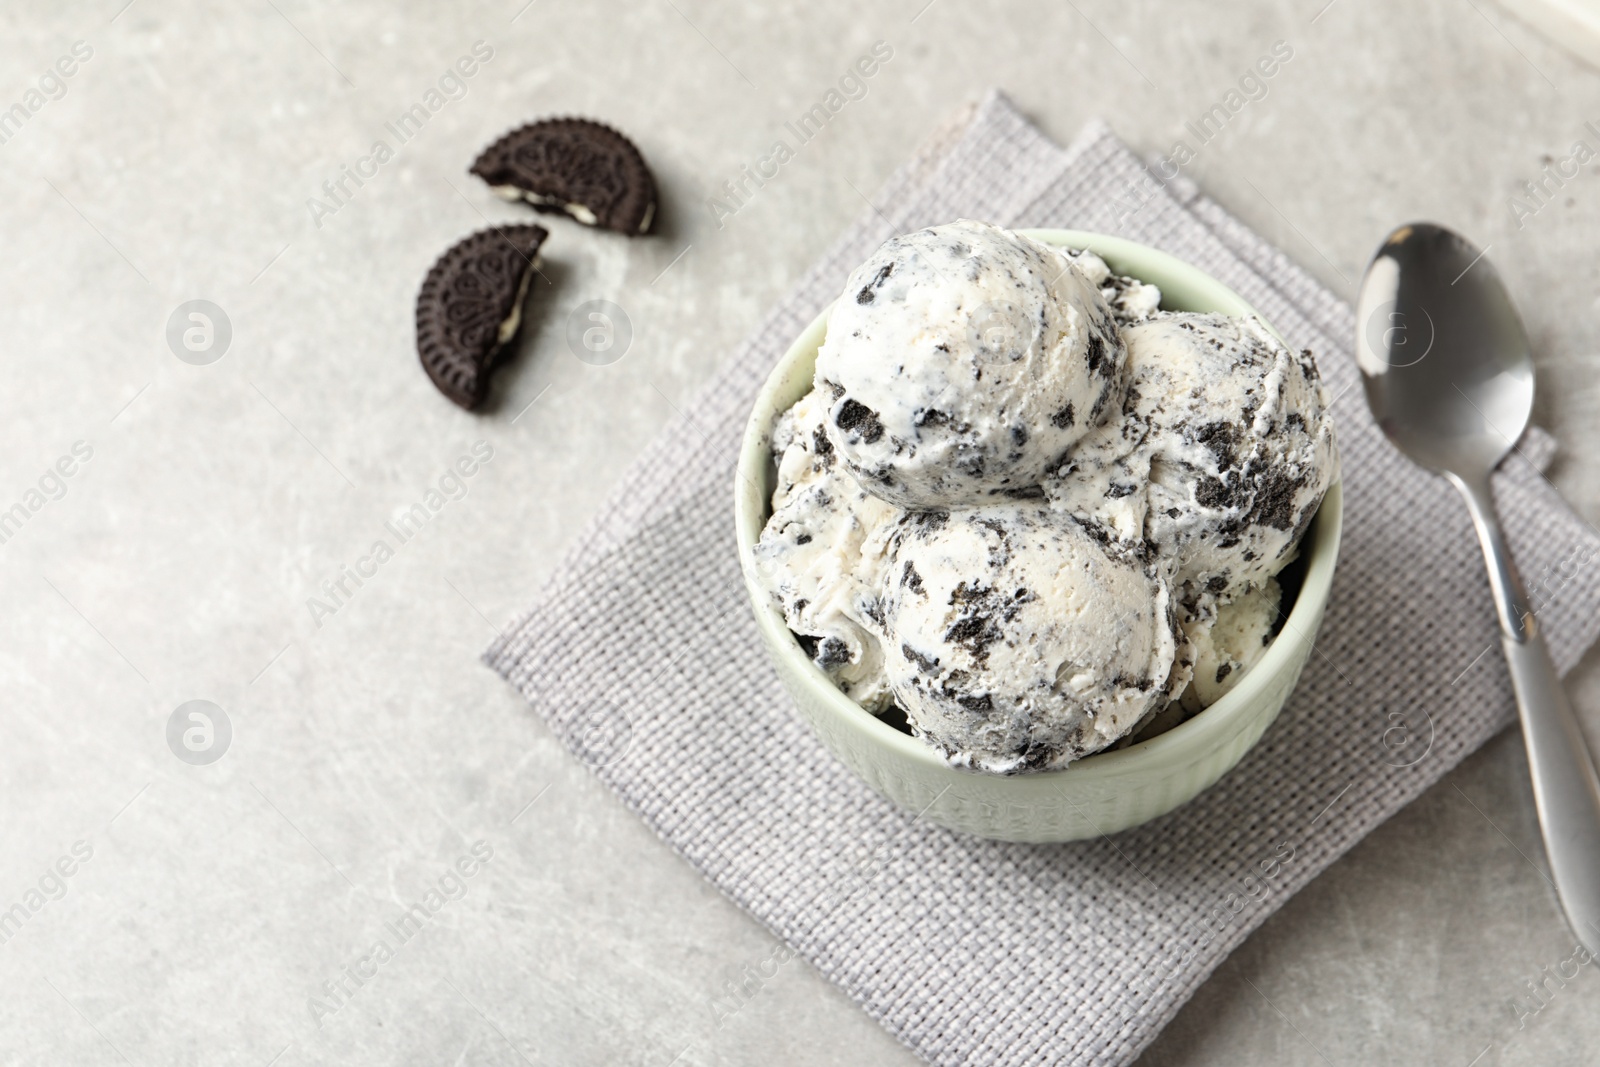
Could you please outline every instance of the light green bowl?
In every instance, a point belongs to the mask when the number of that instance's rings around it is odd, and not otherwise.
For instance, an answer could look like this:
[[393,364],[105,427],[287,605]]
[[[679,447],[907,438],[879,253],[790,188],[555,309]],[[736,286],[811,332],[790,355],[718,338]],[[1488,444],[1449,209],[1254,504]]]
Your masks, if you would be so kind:
[[[760,391],[744,435],[735,485],[735,511],[741,564],[757,623],[780,678],[813,731],[833,753],[869,785],[901,807],[939,825],[981,837],[1032,842],[1077,840],[1130,828],[1167,813],[1211,786],[1240,760],[1276,718],[1296,684],[1321,622],[1333,577],[1341,533],[1341,490],[1332,486],[1301,546],[1306,565],[1303,582],[1285,625],[1261,659],[1226,696],[1185,723],[1140,744],[1089,756],[1061,770],[1005,777],[951,768],[935,749],[874,717],[845,695],[806,656],[756,575],[752,550],[769,515],[775,476],[770,437],[773,418],[812,388],[815,356],[826,332],[826,309],[795,341]],[[1074,230],[1021,231],[1046,243],[1092,249],[1116,272],[1158,285],[1165,309],[1256,315],[1241,297],[1204,273],[1164,253],[1121,239]]]

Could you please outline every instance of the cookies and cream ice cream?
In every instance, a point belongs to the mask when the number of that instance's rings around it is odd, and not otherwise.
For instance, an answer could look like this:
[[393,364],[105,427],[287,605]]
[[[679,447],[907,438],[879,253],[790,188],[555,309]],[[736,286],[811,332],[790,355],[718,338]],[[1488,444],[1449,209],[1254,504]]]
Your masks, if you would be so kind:
[[877,496],[903,507],[920,508],[976,504],[1036,494],[1042,477],[1087,430],[1120,405],[1125,350],[1110,308],[1099,290],[1064,252],[987,224],[963,221],[891,239],[852,273],[829,318],[827,337],[816,358],[816,384],[830,408],[826,431],[850,472]]
[[1225,597],[1260,583],[1290,562],[1336,471],[1332,424],[1326,413],[1328,399],[1309,352],[1292,352],[1255,319],[1212,314],[1166,313],[1126,327],[1128,380],[1122,417],[1107,424],[1046,483],[1047,493],[1070,513],[1107,522],[1120,536],[1131,537],[1142,527],[1143,536],[1173,561],[1185,605],[1196,611],[1205,598]]
[[1182,625],[1193,653],[1193,679],[1181,695],[1180,701],[1185,713],[1192,714],[1214,703],[1234,687],[1247,669],[1260,660],[1281,625],[1281,589],[1276,579],[1268,578],[1264,582],[1249,588],[1216,608],[1213,615],[1186,620]]
[[1037,502],[966,509],[909,512],[880,531],[889,561],[882,588],[888,682],[924,738],[944,751],[952,763],[1000,773],[1050,768],[1105,747],[1147,716],[1166,695],[1181,634],[1164,575],[1128,553],[1111,553],[1080,526]]
[[1174,559],[1186,601],[1238,592],[1277,574],[1292,558],[1337,471],[1327,394],[1309,352],[1293,352],[1253,318],[1183,314],[1161,315],[1127,329],[1131,385],[1123,423],[1144,425],[1149,486],[1146,536]]
[[1159,287],[1125,276],[1115,275],[1102,258],[1091,251],[1058,248],[1093,287],[1097,288],[1110,310],[1115,323],[1124,326],[1146,319],[1158,311],[1161,298]]
[[1286,609],[1275,577],[1291,559],[1337,470],[1328,400],[1309,353],[1292,353],[1255,319],[1163,311],[1155,286],[1117,275],[1093,253],[1058,249],[992,226],[964,221],[892,239],[850,276],[817,356],[814,387],[772,429],[777,478],[772,514],[755,552],[759,575],[808,654],[849,695],[874,712],[898,705],[912,731],[958,767],[1008,774],[1052,768],[1172,726],[1223,696],[1264,654]]
[[900,510],[866,492],[843,469],[822,425],[826,410],[813,391],[780,416],[773,430],[773,447],[778,463],[772,515],[754,552],[757,566],[791,630],[800,636],[814,662],[846,693],[869,710],[880,710],[892,700],[884,672],[878,621],[879,558],[862,550],[874,529],[900,515]]

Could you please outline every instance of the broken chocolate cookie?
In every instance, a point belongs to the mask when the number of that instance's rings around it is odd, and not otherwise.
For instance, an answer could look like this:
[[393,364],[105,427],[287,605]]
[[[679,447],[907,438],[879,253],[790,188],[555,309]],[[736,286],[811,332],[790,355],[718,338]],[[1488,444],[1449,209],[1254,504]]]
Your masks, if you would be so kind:
[[564,212],[581,223],[632,235],[649,233],[656,214],[656,192],[653,177],[638,149],[625,136],[600,123],[572,118],[537,121],[509,132],[483,151],[471,167],[471,173],[485,180],[498,195],[510,200],[525,200],[540,212]]
[[490,371],[512,343],[521,326],[523,305],[536,267],[539,248],[549,234],[537,225],[517,224],[481,231],[452,246],[431,268],[418,295],[416,307],[417,348],[423,367],[442,394],[469,411],[481,403],[487,393]]

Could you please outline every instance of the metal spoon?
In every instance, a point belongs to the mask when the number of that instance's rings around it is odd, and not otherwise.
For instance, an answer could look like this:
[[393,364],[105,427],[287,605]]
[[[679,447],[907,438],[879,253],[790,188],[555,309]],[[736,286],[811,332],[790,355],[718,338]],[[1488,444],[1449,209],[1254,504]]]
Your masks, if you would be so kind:
[[1527,427],[1535,387],[1529,341],[1508,292],[1484,254],[1457,233],[1430,223],[1413,223],[1393,231],[1376,252],[1363,279],[1357,311],[1357,355],[1371,412],[1392,443],[1413,461],[1446,477],[1465,498],[1483,549],[1525,740],[1535,799],[1555,887],[1572,930],[1588,949],[1600,952],[1600,778],[1552,662],[1503,537],[1490,493],[1489,474]]

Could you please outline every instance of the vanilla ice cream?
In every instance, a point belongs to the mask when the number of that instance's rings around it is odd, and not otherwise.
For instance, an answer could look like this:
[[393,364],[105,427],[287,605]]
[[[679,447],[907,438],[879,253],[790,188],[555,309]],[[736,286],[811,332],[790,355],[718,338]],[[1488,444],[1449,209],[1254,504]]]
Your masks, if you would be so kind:
[[1084,433],[1121,405],[1125,351],[1111,310],[1096,287],[1062,251],[994,226],[962,221],[891,239],[853,273],[829,318],[826,339],[816,358],[816,384],[829,405],[827,433],[852,474],[875,495],[907,508],[968,505],[1038,494],[1041,478]]

